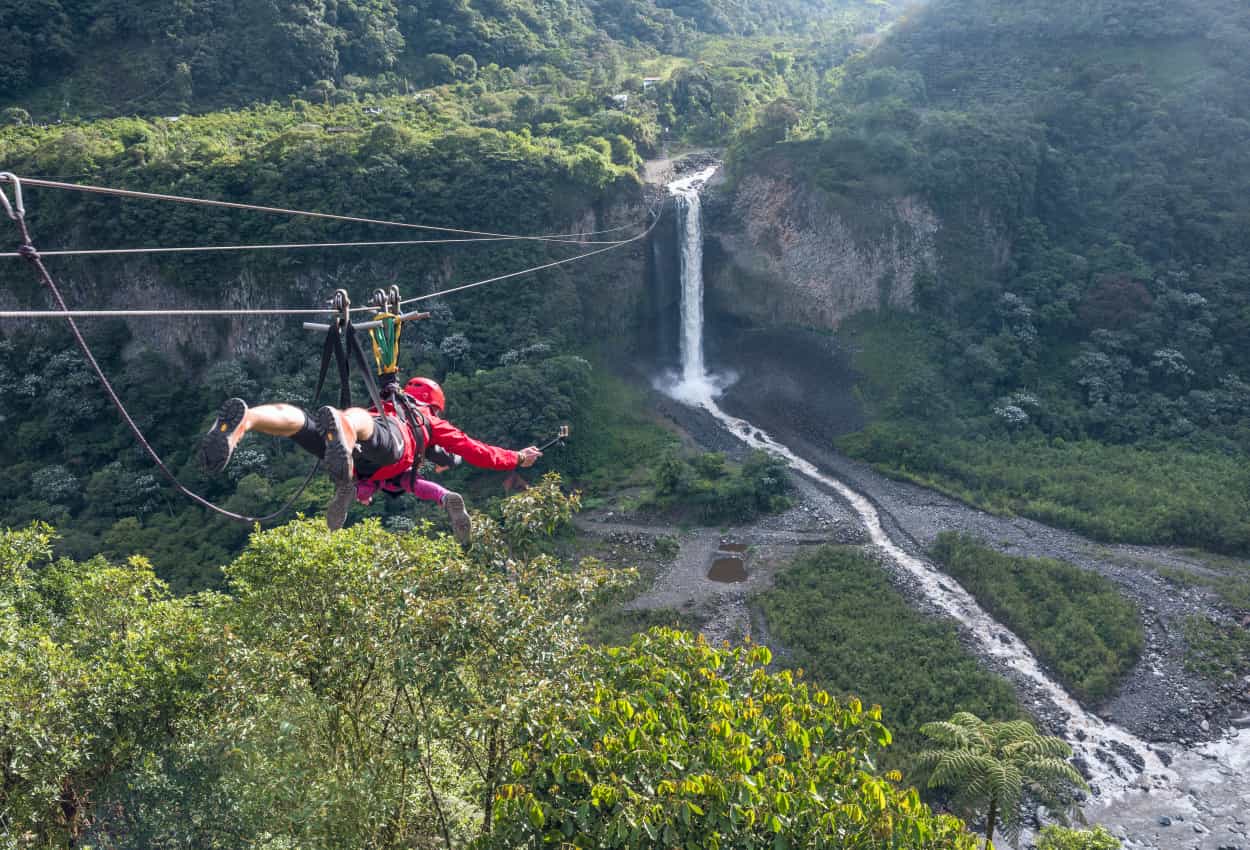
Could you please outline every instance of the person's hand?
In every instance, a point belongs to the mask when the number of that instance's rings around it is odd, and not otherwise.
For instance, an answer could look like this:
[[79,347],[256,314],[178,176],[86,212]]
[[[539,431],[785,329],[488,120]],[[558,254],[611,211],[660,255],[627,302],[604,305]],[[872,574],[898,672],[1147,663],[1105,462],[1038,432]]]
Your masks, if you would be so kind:
[[544,454],[535,446],[531,446],[518,451],[518,467],[530,467]]

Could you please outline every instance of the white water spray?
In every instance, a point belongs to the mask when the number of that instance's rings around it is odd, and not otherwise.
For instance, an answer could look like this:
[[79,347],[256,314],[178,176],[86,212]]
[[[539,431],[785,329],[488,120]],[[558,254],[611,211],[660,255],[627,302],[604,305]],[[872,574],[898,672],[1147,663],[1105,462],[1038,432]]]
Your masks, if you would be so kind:
[[699,190],[720,167],[714,165],[667,185],[669,192],[674,196],[679,228],[680,265],[682,285],[680,346],[681,368],[679,373],[667,375],[657,383],[658,388],[672,397],[687,404],[696,405],[716,397],[729,384],[729,378],[710,376],[706,371],[703,348],[703,274],[702,269],[703,247],[702,212]]
[[837,479],[826,474],[754,425],[725,413],[714,400],[720,394],[717,382],[705,373],[702,345],[703,320],[702,235],[698,190],[716,169],[712,167],[667,186],[677,198],[681,224],[682,266],[682,368],[680,381],[664,383],[660,388],[679,401],[705,409],[731,433],[749,446],[782,456],[794,470],[838,492],[859,515],[875,545],[917,582],[929,600],[965,626],[981,653],[1016,670],[1067,715],[1065,738],[1086,763],[1093,784],[1104,798],[1125,792],[1142,772],[1134,761],[1144,765],[1145,772],[1160,784],[1173,778],[1154,751],[1138,737],[1085,711],[1076,700],[1046,674],[1025,643],[985,612],[965,589],[927,563],[903,551],[884,531],[878,511],[868,499]]

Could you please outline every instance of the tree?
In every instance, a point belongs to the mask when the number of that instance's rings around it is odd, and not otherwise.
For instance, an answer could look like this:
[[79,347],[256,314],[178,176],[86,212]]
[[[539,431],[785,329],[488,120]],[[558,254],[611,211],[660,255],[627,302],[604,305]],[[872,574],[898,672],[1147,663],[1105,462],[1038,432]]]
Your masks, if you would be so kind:
[[455,71],[457,79],[467,82],[472,82],[477,78],[478,70],[478,65],[474,56],[465,52],[456,56],[454,60]]
[[456,66],[451,57],[440,53],[432,53],[424,57],[422,68],[428,82],[433,85],[440,85],[454,81],[456,77]]
[[925,724],[920,732],[941,745],[941,749],[921,752],[917,763],[930,770],[928,784],[930,788],[947,787],[955,789],[956,802],[973,817],[985,813],[987,842],[992,842],[994,832],[1000,821],[1006,830],[1017,831],[1020,805],[1027,792],[1052,809],[1070,806],[1070,799],[1065,799],[1073,787],[1088,789],[1080,774],[1066,761],[1072,754],[1071,748],[1060,738],[1042,735],[1026,720],[987,722],[968,712],[959,712],[949,720]]
[[108,781],[159,748],[169,728],[191,706],[191,694],[200,686],[194,655],[201,637],[202,614],[191,600],[173,598],[141,557],[116,567],[99,558],[81,563],[51,558],[52,530],[38,523],[25,531],[0,531],[0,778],[0,835],[19,837],[17,846],[74,846],[81,833],[97,818]]
[[27,126],[32,123],[30,114],[26,110],[19,107],[9,107],[0,111],[0,124],[20,126]]
[[951,816],[933,816],[914,790],[897,787],[898,776],[879,776],[871,760],[892,738],[880,721],[881,707],[865,708],[856,698],[840,701],[788,671],[768,672],[771,654],[766,647],[713,648],[700,636],[656,627],[624,647],[587,649],[561,680],[562,689],[529,724],[530,737],[514,761],[510,781],[499,788],[494,832],[483,848],[566,846],[606,848],[681,847],[737,847],[934,848],[972,850],[976,840]]
[[428,524],[403,534],[386,533],[375,519],[330,534],[320,521],[302,520],[253,536],[247,552],[226,568],[229,594],[212,600],[215,641],[204,646],[214,666],[205,698],[214,711],[188,721],[160,772],[131,780],[132,802],[119,832],[138,833],[134,846],[162,846],[174,836],[185,845],[331,846],[387,848],[458,847],[491,834],[497,792],[530,732],[534,715],[568,689],[569,669],[577,666],[581,621],[599,591],[624,582],[628,572],[610,573],[591,561],[573,569],[537,552],[542,538],[567,523],[578,502],[551,476],[504,506],[502,524],[475,515],[472,558],[447,536],[430,534]]
[[439,349],[441,355],[447,362],[448,371],[453,371],[472,350],[472,345],[464,334],[458,333],[445,337],[440,344]]

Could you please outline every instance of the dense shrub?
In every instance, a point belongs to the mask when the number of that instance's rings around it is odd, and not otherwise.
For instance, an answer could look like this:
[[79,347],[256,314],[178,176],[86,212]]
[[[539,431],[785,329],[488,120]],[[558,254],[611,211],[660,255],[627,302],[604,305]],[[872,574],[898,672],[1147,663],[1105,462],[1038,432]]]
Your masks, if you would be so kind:
[[756,451],[739,467],[729,464],[722,453],[704,453],[691,456],[667,455],[656,464],[653,475],[654,495],[650,503],[653,507],[672,510],[683,516],[692,515],[703,523],[745,522],[762,513],[784,510],[790,503],[787,493],[791,486],[787,464],[781,459],[761,451]]
[[579,666],[570,693],[536,718],[535,734],[514,765],[511,783],[501,788],[492,847],[564,843],[605,848],[665,847],[798,847],[833,843],[842,848],[973,848],[976,844],[955,818],[931,815],[916,794],[874,774],[873,757],[891,739],[878,707],[865,710],[857,699],[841,701],[796,679],[790,672],[767,672],[771,655],[765,647],[717,650],[691,635],[657,627],[625,647],[592,650]]

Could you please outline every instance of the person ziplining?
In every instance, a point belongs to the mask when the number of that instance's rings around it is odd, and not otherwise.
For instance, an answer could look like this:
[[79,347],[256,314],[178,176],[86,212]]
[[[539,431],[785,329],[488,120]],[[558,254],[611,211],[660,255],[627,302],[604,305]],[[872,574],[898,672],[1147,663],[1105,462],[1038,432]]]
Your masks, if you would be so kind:
[[[343,527],[353,498],[367,505],[378,490],[393,496],[407,492],[422,500],[436,502],[446,510],[457,542],[468,544],[472,526],[462,496],[420,476],[420,467],[426,457],[445,468],[461,458],[476,467],[494,470],[513,470],[532,466],[543,453],[534,445],[516,452],[473,439],[442,417],[447,405],[442,387],[430,377],[413,377],[400,388],[398,362],[401,336],[405,322],[428,317],[428,313],[402,313],[398,287],[375,291],[372,304],[377,313],[373,321],[358,326],[369,334],[380,389],[369,379],[364,357],[351,322],[350,298],[340,289],[331,302],[340,311],[334,325],[306,324],[308,329],[328,332],[323,354],[321,383],[332,355],[340,363],[341,405],[322,405],[313,416],[301,407],[285,403],[268,403],[252,408],[241,398],[226,399],[200,445],[200,460],[207,472],[223,472],[242,438],[250,431],[291,439],[301,448],[317,457],[334,483],[334,493],[326,509],[326,522],[331,531]],[[368,409],[350,405],[349,364],[353,355],[374,401]]]
[[321,459],[335,491],[326,509],[326,523],[332,531],[342,527],[353,499],[367,505],[378,490],[391,494],[409,493],[420,500],[436,502],[446,510],[456,541],[468,544],[472,526],[462,496],[420,476],[422,458],[433,456],[435,462],[447,467],[458,457],[473,466],[491,470],[512,470],[532,466],[544,453],[533,445],[516,452],[475,440],[442,417],[446,407],[445,396],[439,384],[430,378],[414,377],[401,390],[423,414],[418,418],[404,415],[405,399],[383,401],[383,411],[354,407],[343,410],[326,404],[313,415],[302,408],[287,403],[267,403],[250,409],[244,400],[234,397],[224,402],[215,421],[201,442],[201,461],[208,472],[223,472],[241,439],[250,431],[291,439],[299,447]]

